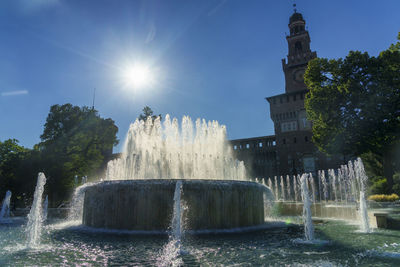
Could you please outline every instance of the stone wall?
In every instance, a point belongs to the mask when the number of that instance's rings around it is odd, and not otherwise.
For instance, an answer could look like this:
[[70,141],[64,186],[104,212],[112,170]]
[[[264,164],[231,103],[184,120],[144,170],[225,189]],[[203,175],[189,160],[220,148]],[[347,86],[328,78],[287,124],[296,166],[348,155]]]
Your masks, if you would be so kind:
[[[147,180],[106,181],[87,188],[84,199],[83,224],[87,226],[99,228],[131,230],[167,230],[170,225],[173,212],[173,200],[176,180],[168,180],[151,179]],[[184,209],[183,216],[184,228],[188,230],[219,229],[226,229],[259,225],[264,223],[264,193],[270,194],[268,187],[252,182],[238,181],[204,180],[183,180],[181,198]]]

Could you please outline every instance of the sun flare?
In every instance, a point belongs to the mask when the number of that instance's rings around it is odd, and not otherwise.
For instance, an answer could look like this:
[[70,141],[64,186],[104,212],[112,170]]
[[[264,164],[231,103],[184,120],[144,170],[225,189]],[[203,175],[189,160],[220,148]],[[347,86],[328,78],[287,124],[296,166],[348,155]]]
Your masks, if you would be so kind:
[[124,69],[122,74],[125,85],[129,87],[140,88],[142,88],[148,86],[152,83],[153,79],[153,76],[149,67],[145,65],[141,64],[136,64],[134,65],[128,66]]

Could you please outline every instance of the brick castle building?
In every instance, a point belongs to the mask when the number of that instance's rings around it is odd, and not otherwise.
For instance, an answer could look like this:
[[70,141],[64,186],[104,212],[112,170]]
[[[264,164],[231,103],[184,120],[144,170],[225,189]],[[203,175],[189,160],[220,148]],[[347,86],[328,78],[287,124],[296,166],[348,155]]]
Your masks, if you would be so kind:
[[231,143],[238,159],[244,161],[251,177],[270,177],[276,175],[299,174],[305,172],[310,172],[315,173],[320,169],[337,168],[340,164],[340,159],[336,157],[331,158],[318,151],[318,150],[312,142],[312,123],[307,120],[304,104],[305,95],[308,90],[303,79],[304,73],[310,60],[317,57],[317,53],[311,50],[310,45],[311,40],[308,32],[305,26],[306,23],[301,13],[297,13],[296,9],[289,20],[289,24],[290,34],[286,37],[288,45],[288,54],[286,59],[282,59],[282,65],[285,78],[285,92],[274,96],[266,97],[270,107],[270,117],[274,124],[275,135],[241,139],[231,140]]

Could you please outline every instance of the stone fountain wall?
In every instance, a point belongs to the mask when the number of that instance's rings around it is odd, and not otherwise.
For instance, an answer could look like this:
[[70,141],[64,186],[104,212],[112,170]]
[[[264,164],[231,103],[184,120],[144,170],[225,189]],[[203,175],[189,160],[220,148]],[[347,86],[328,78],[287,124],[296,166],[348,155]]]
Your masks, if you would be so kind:
[[[99,228],[133,230],[167,230],[170,225],[173,212],[173,199],[176,180],[150,179],[152,180],[140,180],[106,181],[90,187],[86,190],[84,201],[83,218],[83,225]],[[212,229],[228,229],[259,225],[264,223],[264,194],[271,195],[269,189],[263,185],[252,182],[239,181],[199,180],[183,180],[182,193],[182,204],[184,208],[183,216],[185,229],[195,230]]]

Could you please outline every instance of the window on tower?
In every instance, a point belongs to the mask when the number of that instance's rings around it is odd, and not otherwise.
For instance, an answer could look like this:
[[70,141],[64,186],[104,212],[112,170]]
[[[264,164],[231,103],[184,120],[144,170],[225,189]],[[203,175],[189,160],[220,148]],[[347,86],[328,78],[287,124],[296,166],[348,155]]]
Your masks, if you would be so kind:
[[289,122],[282,122],[281,125],[281,132],[283,132],[296,131],[298,127],[297,126],[297,121],[291,121]]
[[298,53],[302,51],[302,45],[300,41],[297,41],[295,44],[295,49],[296,53]]

